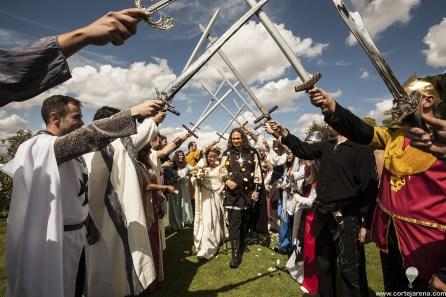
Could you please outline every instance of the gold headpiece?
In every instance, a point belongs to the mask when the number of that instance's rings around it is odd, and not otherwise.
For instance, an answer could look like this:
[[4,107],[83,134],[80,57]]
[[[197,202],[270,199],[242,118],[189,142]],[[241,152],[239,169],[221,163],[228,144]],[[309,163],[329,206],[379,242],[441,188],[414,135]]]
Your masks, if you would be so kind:
[[404,83],[403,87],[407,94],[409,95],[416,91],[426,96],[431,96],[435,98],[437,100],[441,100],[441,98],[434,84],[435,82],[430,78],[432,77],[419,78],[414,74]]

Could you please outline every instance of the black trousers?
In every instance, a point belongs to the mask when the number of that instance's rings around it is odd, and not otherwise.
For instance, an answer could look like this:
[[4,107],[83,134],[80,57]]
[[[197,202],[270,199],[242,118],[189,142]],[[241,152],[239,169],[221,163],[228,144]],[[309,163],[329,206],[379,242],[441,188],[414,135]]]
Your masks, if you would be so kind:
[[390,224],[388,234],[388,253],[380,253],[384,283],[384,287],[386,292],[395,292],[410,291],[425,292],[430,291],[429,284],[428,282],[418,278],[412,283],[413,287],[412,289],[408,288],[409,283],[407,278],[405,274],[405,269],[403,268],[403,264],[401,255],[399,251],[397,238],[393,224]]
[[243,240],[245,239],[249,229],[250,219],[251,213],[251,209],[242,209],[244,210],[230,209],[228,207],[227,212],[228,210],[229,232],[229,240]]
[[336,289],[337,271],[339,267],[340,277],[341,294],[343,297],[352,296],[359,296],[364,297],[368,296],[368,287],[365,266],[365,255],[363,245],[358,243],[358,238],[360,227],[358,216],[349,214],[343,214],[342,223],[337,223],[331,211],[324,211],[318,210],[316,213],[316,261],[318,270],[319,282],[319,293],[321,297],[331,297],[336,296]]

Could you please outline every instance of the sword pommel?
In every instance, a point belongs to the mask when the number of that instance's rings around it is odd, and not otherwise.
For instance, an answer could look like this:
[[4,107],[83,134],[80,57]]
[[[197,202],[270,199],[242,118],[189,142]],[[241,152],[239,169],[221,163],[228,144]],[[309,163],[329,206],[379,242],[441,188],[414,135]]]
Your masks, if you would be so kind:
[[295,91],[298,92],[309,90],[309,89],[313,88],[320,79],[322,76],[323,75],[319,72],[318,72],[308,80],[299,85],[295,87]]

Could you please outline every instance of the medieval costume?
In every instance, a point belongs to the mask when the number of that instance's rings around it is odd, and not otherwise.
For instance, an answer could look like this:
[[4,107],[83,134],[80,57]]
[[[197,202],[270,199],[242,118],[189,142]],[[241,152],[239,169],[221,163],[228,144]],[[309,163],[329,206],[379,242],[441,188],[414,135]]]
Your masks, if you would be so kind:
[[197,253],[197,257],[201,258],[210,259],[217,253],[220,245],[226,237],[226,227],[224,214],[223,201],[221,196],[221,192],[224,186],[220,178],[220,171],[223,165],[213,166],[206,166],[206,162],[203,158],[197,165],[196,172],[202,172],[202,174],[198,173],[198,175],[191,178],[192,184],[194,185],[196,194],[195,199],[196,203],[194,223],[194,243]]
[[365,220],[372,211],[376,195],[377,183],[374,156],[370,150],[348,140],[341,142],[332,141],[315,143],[305,143],[295,136],[289,133],[286,137],[282,138],[282,142],[292,151],[294,155],[302,159],[309,160],[320,159],[320,169],[317,175],[317,202],[315,206],[316,212],[316,256],[319,279],[319,293],[321,297],[330,297],[336,295],[336,271],[338,262],[341,275],[342,296],[368,296],[368,290],[365,267],[365,257],[363,245],[358,242],[358,236],[361,226],[370,226],[370,221]]
[[278,202],[279,232],[279,236],[277,245],[275,249],[278,253],[289,254],[292,250],[292,240],[293,224],[294,212],[289,210],[289,206],[293,197],[293,192],[296,186],[297,181],[303,178],[304,174],[303,168],[299,169],[298,161],[290,152],[284,155],[290,155],[287,161],[284,165],[284,171],[282,176],[276,183],[276,187],[280,189],[281,197]]
[[227,175],[225,175],[224,180],[231,180],[237,184],[236,188],[231,190],[228,186],[225,187],[224,194],[224,206],[228,214],[229,228],[229,236],[232,246],[232,255],[231,268],[236,268],[240,263],[242,254],[245,248],[245,239],[249,228],[251,208],[255,203],[252,199],[253,192],[257,193],[263,184],[260,165],[260,158],[257,152],[254,148],[248,146],[238,149],[234,148],[230,148],[223,153],[222,159]]
[[[1,169],[13,178],[14,184],[7,229],[7,254],[8,296],[59,296],[72,297],[83,293],[75,290],[83,290],[82,282],[76,283],[76,279],[86,263],[81,260],[87,240],[86,236],[88,231],[85,227],[89,210],[87,193],[88,189],[87,172],[82,155],[100,148],[116,138],[123,137],[136,133],[136,124],[129,111],[123,111],[110,118],[91,123],[61,137],[56,137],[45,131],[21,144],[14,158]],[[90,237],[89,243],[93,243],[97,238]]]
[[[91,214],[101,233],[101,242],[88,248],[88,291],[91,296],[116,296],[135,295],[140,293],[152,283],[156,276],[148,232],[150,226],[145,220],[143,199],[139,187],[137,165],[137,151],[146,146],[157,132],[158,128],[152,119],[146,119],[137,129],[138,133],[130,137],[115,140],[101,151],[84,155],[89,171],[90,207]],[[107,271],[113,271],[113,273],[103,273]]]
[[[371,236],[381,252],[381,257],[384,279],[384,284],[386,291],[408,291],[408,283],[404,270],[412,266],[418,269],[419,274],[413,285],[415,290],[428,290],[428,282],[433,274],[439,271],[446,262],[446,218],[443,207],[446,203],[446,167],[445,162],[429,154],[410,146],[409,141],[403,134],[402,129],[381,128],[370,126],[337,103],[335,113],[326,116],[325,120],[333,127],[356,142],[369,145],[379,149],[384,149],[384,168],[382,174],[378,201],[373,220]],[[428,78],[415,80],[408,87],[415,87],[413,91],[437,98],[441,98],[432,80]]]
[[182,151],[176,151],[174,159],[174,166],[171,170],[170,184],[174,186],[179,191],[176,193],[172,193],[168,195],[169,203],[169,220],[174,231],[186,226],[186,224],[192,224],[193,220],[193,216],[191,200],[191,195],[189,189],[189,174],[192,169],[192,167],[183,160],[179,162],[179,155],[182,154],[184,155]]
[[[150,166],[148,159],[142,160],[140,157],[137,166],[144,207],[144,211],[146,219],[150,244],[154,262],[154,266],[156,274],[156,277],[150,285],[144,292],[152,292],[158,288],[160,282],[164,280],[163,249],[162,236],[159,224],[159,222],[163,215],[161,211],[160,199],[159,195],[160,191],[148,189],[150,184],[157,184],[157,180],[155,172]],[[144,161],[144,163],[140,162]]]
[[57,36],[53,36],[43,38],[30,44],[25,45],[10,49],[0,49],[0,107],[14,101],[23,101],[33,97],[71,78],[69,67],[65,57],[57,41]]
[[[292,276],[301,286],[301,290],[305,293],[316,294],[318,291],[318,279],[315,252],[315,238],[314,234],[315,224],[314,225],[315,213],[311,208],[316,198],[316,181],[308,182],[302,178],[297,181],[297,192],[293,194],[293,199],[289,206],[289,211],[294,214],[292,242],[294,250],[286,266]],[[306,177],[308,177],[308,170],[306,170]]]

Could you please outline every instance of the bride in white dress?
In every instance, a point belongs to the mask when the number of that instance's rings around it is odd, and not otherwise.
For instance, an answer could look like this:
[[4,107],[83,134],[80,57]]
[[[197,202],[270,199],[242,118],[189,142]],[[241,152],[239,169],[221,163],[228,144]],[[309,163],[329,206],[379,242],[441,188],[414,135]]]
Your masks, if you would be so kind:
[[192,174],[192,183],[195,188],[195,207],[194,230],[194,243],[197,253],[197,258],[204,258],[208,260],[212,258],[217,252],[220,245],[227,236],[224,213],[223,203],[221,193],[224,185],[220,177],[224,168],[220,163],[220,150],[217,146],[212,146],[206,149],[205,156],[197,165]]

